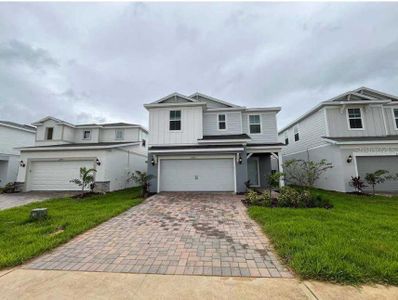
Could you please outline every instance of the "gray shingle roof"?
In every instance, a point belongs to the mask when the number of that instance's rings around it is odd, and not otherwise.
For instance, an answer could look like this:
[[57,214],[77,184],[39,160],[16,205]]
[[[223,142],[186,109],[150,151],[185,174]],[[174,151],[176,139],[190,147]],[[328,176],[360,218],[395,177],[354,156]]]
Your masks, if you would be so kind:
[[36,131],[36,127],[29,125],[16,123],[14,122],[2,120],[0,120],[0,124],[8,125],[20,128],[29,130]]

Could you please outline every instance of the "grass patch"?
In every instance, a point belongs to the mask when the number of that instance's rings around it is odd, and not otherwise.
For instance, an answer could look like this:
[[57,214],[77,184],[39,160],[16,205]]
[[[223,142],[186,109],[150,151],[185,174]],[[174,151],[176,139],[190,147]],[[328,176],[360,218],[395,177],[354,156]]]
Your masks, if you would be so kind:
[[398,285],[398,197],[368,196],[360,196],[328,191],[315,190],[311,192],[319,194],[332,202],[334,208],[329,210],[316,208],[308,209],[275,208],[255,207],[249,208],[249,215],[259,223],[272,241],[277,252],[288,265],[303,279],[315,279],[350,284],[378,283],[383,284]]
[[[0,211],[0,269],[6,267],[14,266],[22,263],[62,244],[68,241],[77,235],[109,219],[138,204],[143,200],[139,198],[140,190],[137,188],[128,189],[95,196],[81,200],[69,198],[63,198],[28,204],[23,206]],[[40,221],[31,221],[29,217],[31,209],[39,207],[44,207],[48,208],[48,218]]]

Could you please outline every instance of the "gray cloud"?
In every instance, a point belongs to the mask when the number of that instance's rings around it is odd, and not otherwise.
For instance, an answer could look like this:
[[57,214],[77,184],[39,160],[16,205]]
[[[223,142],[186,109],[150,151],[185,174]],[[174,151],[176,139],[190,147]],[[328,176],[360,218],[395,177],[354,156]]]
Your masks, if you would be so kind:
[[279,126],[282,126],[319,102],[351,89],[364,85],[398,95],[398,3],[154,3],[18,3],[12,4],[0,3],[0,118],[23,122],[31,122],[50,114],[71,122],[126,121],[147,124],[147,114],[142,105],[176,91],[188,94],[198,91],[245,106],[282,106],[283,110],[279,115]]

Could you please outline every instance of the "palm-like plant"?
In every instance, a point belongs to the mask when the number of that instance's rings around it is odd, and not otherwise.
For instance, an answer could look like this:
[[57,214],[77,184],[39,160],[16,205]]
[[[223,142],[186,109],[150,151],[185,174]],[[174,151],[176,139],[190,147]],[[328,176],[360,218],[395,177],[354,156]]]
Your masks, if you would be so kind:
[[376,172],[372,173],[367,173],[365,177],[366,182],[372,186],[373,195],[375,195],[375,186],[384,182],[389,178],[387,177],[389,172],[386,170],[377,170]]
[[85,167],[81,167],[80,170],[80,178],[76,178],[69,181],[72,183],[74,183],[76,184],[82,188],[82,194],[84,194],[84,191],[85,187],[89,186],[94,183],[94,172],[96,172],[96,170],[94,169],[89,169]]
[[129,179],[133,180],[136,183],[141,187],[142,197],[144,197],[149,194],[150,180],[152,179],[156,176],[149,174],[145,173],[147,172],[135,171]]

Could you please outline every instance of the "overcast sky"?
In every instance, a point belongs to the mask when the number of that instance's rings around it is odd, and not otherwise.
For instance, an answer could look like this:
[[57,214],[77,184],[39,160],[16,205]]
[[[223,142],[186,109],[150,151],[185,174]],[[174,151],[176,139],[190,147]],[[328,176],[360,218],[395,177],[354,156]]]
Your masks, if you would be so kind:
[[278,119],[280,128],[321,101],[358,87],[365,86],[398,95],[398,3],[250,3],[201,3],[197,4],[167,3],[94,3],[86,4],[70,3],[12,4],[0,3],[0,119],[28,123],[49,115],[74,123],[90,122],[123,121],[147,125],[147,113],[143,106],[175,91],[188,95],[197,91],[247,107],[282,106]]

